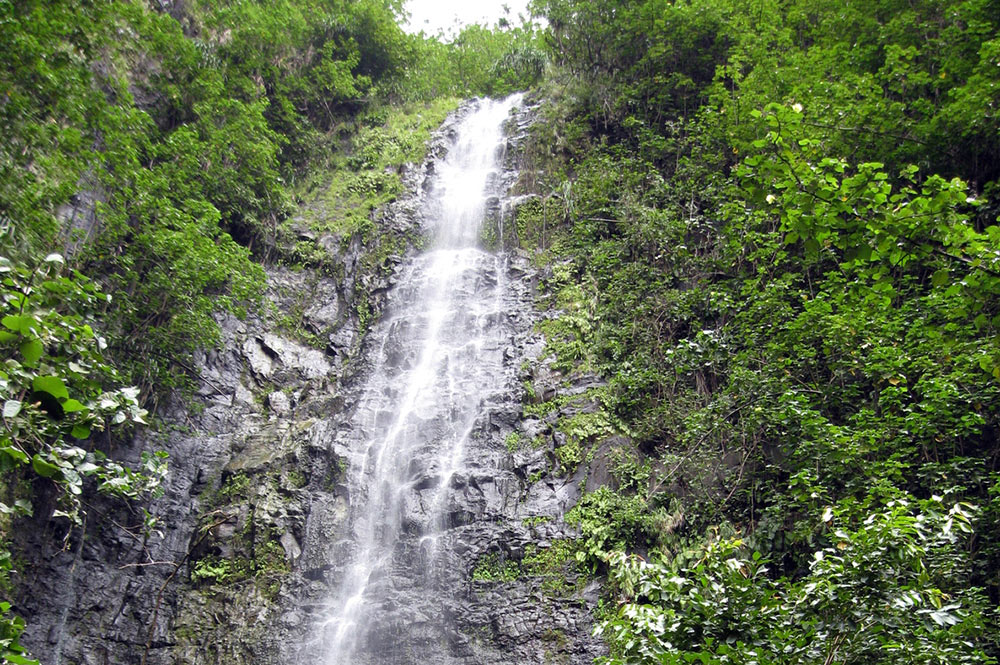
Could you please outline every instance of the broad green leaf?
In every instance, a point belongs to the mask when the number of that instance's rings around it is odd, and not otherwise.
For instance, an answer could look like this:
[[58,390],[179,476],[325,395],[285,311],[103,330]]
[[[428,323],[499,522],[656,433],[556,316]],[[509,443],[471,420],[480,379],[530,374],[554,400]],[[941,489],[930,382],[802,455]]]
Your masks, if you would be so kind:
[[71,398],[66,400],[62,405],[64,412],[70,413],[73,412],[85,411],[88,407],[77,400]]
[[35,472],[42,477],[51,478],[55,477],[61,473],[59,467],[50,463],[36,454],[32,459],[32,466]]
[[79,473],[74,469],[68,468],[61,469],[63,476],[62,480],[65,486],[72,494],[77,495],[81,494],[82,490],[82,480]]
[[0,319],[0,323],[8,329],[25,335],[30,334],[35,320],[31,316],[21,315],[9,315]]
[[71,284],[67,284],[67,280],[62,280],[56,281],[52,279],[42,283],[42,287],[47,291],[54,293],[63,294],[71,291],[72,287]]
[[61,378],[54,376],[41,376],[33,378],[32,386],[35,391],[45,392],[58,399],[69,399],[69,393]]
[[20,351],[27,365],[34,366],[40,359],[44,352],[44,348],[41,342],[36,339],[27,339],[20,345]]
[[3,418],[13,418],[19,413],[23,405],[21,401],[17,400],[8,400],[4,403],[3,410]]
[[957,624],[961,619],[945,609],[930,612],[930,616],[934,622],[941,626],[948,626]]
[[938,287],[943,286],[948,283],[950,275],[949,269],[941,269],[933,273],[931,280],[933,286]]
[[81,424],[77,424],[72,428],[71,432],[71,436],[79,440],[84,440],[90,437],[91,431],[90,427]]
[[0,453],[5,454],[12,459],[18,462],[26,464],[30,461],[30,459],[27,454],[18,448],[17,447],[4,445],[6,446],[0,446]]

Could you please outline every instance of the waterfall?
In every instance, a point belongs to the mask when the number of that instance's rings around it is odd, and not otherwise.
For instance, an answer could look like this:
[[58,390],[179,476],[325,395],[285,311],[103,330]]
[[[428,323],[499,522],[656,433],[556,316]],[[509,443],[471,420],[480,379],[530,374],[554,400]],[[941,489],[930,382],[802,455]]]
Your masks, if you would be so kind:
[[503,123],[522,98],[518,94],[502,101],[483,100],[457,124],[453,146],[436,167],[423,213],[433,235],[428,249],[403,267],[382,316],[370,333],[371,368],[357,397],[347,434],[350,457],[349,480],[350,528],[341,551],[349,558],[320,629],[324,664],[448,662],[453,631],[439,598],[448,594],[446,532],[468,517],[454,508],[450,493],[460,490],[464,481],[465,449],[484,407],[502,387],[505,340],[505,256],[478,247],[488,195],[496,193]]

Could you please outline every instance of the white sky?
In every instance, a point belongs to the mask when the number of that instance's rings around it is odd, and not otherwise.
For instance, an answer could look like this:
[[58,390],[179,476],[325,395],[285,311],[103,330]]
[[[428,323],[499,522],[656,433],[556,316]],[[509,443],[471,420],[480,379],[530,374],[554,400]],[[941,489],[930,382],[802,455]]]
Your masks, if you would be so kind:
[[510,12],[508,19],[515,25],[519,24],[518,13],[528,17],[527,7],[529,0],[406,0],[405,9],[411,16],[409,23],[403,27],[409,32],[416,33],[422,30],[429,35],[435,35],[442,29],[447,35],[457,24],[485,23],[491,27],[504,14],[503,5],[509,6]]

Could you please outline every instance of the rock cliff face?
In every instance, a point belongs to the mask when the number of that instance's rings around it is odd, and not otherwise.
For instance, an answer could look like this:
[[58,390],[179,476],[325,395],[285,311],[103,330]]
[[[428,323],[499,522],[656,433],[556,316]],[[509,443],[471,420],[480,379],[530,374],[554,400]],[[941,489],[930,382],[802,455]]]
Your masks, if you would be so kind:
[[[406,266],[429,233],[424,204],[434,175],[455,140],[457,124],[474,109],[468,104],[451,117],[434,137],[428,161],[404,174],[410,193],[380,213],[382,238],[412,249],[373,263],[374,250],[355,239],[316,238],[330,255],[326,272],[270,268],[267,289],[268,309],[245,320],[222,319],[223,348],[200,357],[201,382],[197,395],[161,408],[159,427],[141,435],[121,456],[135,458],[139,449],[165,449],[170,455],[171,472],[163,495],[144,508],[159,520],[152,532],[142,533],[143,511],[94,501],[85,527],[64,540],[59,525],[43,520],[46,510],[18,536],[26,561],[19,609],[30,621],[25,644],[48,665],[149,663],[288,665],[303,661],[324,662],[321,627],[350,560],[351,505],[361,499],[350,481],[351,439],[365,435],[351,419],[377,363],[413,364],[412,355],[387,323]],[[419,663],[434,653],[433,661],[470,664],[590,663],[602,648],[589,634],[599,585],[576,567],[565,541],[575,533],[561,519],[582,491],[584,476],[562,479],[550,475],[552,442],[547,442],[545,424],[521,415],[526,383],[538,391],[555,391],[559,376],[532,371],[545,344],[534,329],[533,291],[537,276],[527,257],[512,251],[478,284],[504,281],[502,338],[492,340],[501,362],[494,389],[471,424],[462,466],[449,476],[440,535],[447,544],[434,568],[439,572],[433,604],[402,574],[390,576],[393,604],[379,609],[385,627],[377,640],[405,639],[410,646],[358,657],[358,663]],[[509,120],[503,169],[493,180],[483,237],[504,244],[503,196],[516,176],[520,141],[533,117],[528,107]],[[514,446],[511,440],[526,436],[542,445]],[[413,561],[397,560],[398,573]]]

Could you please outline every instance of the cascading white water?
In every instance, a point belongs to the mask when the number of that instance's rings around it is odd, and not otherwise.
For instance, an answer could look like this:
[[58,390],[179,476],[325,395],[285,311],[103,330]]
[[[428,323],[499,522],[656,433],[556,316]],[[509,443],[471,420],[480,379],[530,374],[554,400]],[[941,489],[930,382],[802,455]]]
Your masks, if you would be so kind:
[[349,433],[364,433],[350,441],[351,559],[328,610],[322,632],[325,664],[441,662],[429,650],[439,649],[448,619],[432,599],[438,594],[436,568],[443,565],[439,550],[440,535],[459,518],[449,515],[449,491],[464,467],[463,451],[484,403],[500,388],[503,360],[503,305],[505,258],[478,248],[488,189],[498,167],[503,122],[522,99],[519,94],[502,101],[483,101],[458,124],[455,143],[437,170],[424,212],[434,234],[430,249],[405,266],[386,305],[386,314],[371,333],[376,357],[357,402]]

